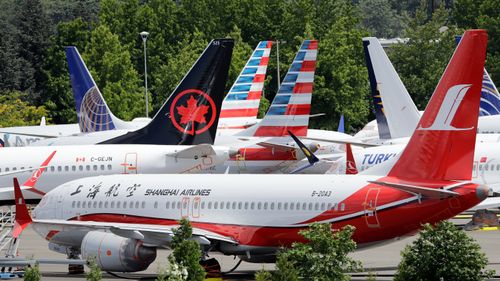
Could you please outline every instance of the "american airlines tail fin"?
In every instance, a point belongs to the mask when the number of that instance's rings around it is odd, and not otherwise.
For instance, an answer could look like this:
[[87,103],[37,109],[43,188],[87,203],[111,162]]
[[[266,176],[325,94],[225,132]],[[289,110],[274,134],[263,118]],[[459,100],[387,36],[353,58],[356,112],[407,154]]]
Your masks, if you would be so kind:
[[257,123],[257,118],[259,106],[262,95],[270,53],[272,45],[272,41],[261,41],[257,46],[223,101],[218,127],[228,129],[243,129],[248,127]]
[[260,123],[253,126],[237,134],[239,136],[261,136],[266,137],[283,136],[287,136],[289,130],[297,136],[306,136],[307,132],[310,115],[311,103],[318,46],[317,40],[305,40],[301,46],[288,71],[267,113]]
[[[484,70],[482,84],[481,98],[480,107],[480,113],[479,111],[480,116],[496,115],[500,115],[500,96],[499,92],[491,78],[485,68]],[[456,36],[455,39],[456,45],[461,41],[462,36]]]
[[402,180],[420,181],[471,180],[474,151],[478,119],[482,77],[485,59],[487,40],[487,34],[485,30],[470,30],[465,32],[431,98],[423,115],[408,144],[398,160],[388,174],[389,177],[395,177]]
[[106,103],[100,91],[87,68],[76,47],[72,46],[65,47],[73,94],[75,99],[76,109],[79,126],[82,133],[102,131],[127,128],[126,123],[113,115]]
[[371,37],[363,38],[363,43],[366,63],[368,71],[371,91],[378,129],[380,139],[388,139],[406,137],[410,137],[420,118],[420,114],[418,110],[401,80],[386,54],[377,38]]
[[234,44],[234,39],[216,39],[211,41],[198,59],[148,125],[140,129],[100,143],[103,144],[146,144],[179,145],[213,144],[215,139],[222,101]]

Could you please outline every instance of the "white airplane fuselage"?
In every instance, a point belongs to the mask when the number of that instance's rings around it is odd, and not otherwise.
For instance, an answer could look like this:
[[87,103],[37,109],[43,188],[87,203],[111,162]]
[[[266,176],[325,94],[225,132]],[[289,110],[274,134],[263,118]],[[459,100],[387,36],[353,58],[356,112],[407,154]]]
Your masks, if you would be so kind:
[[[229,157],[229,150],[224,147],[212,147],[217,155],[210,155],[208,150],[205,156],[201,156],[207,148],[202,148],[190,158],[175,155],[175,153],[194,146],[132,145],[91,145],[83,146],[15,147],[0,149],[0,173],[9,172],[38,167],[52,152],[57,151],[44,172],[39,178],[35,188],[45,193],[63,183],[84,177],[115,174],[131,174],[142,173],[146,174],[159,173],[180,173],[195,172],[217,164],[222,165]],[[0,202],[13,200],[12,183],[12,178],[17,177],[21,183],[30,177],[33,171],[26,171],[15,174],[0,176]],[[42,197],[34,192],[27,190],[22,190],[26,199],[39,199]]]

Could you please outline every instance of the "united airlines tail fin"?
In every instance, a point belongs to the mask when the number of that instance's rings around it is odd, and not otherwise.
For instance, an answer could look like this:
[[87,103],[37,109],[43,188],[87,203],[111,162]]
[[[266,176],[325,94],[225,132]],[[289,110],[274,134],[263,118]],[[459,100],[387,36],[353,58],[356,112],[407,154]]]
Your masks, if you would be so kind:
[[83,133],[102,131],[117,129],[123,129],[127,128],[126,123],[113,115],[106,103],[100,91],[87,68],[76,47],[72,46],[65,47],[73,93],[75,100],[77,116],[80,130]]
[[215,39],[210,42],[202,54],[182,80],[148,125],[140,129],[103,142],[100,144],[149,144],[182,145],[210,144],[214,143],[224,92],[234,44],[234,39]]
[[409,94],[390,61],[377,38],[371,37],[363,38],[363,43],[367,68],[369,76],[370,86],[378,129],[380,139],[388,139],[406,137],[410,137],[420,118],[420,114]]
[[398,160],[388,174],[389,177],[395,177],[401,180],[420,181],[471,180],[474,151],[478,119],[481,88],[487,41],[487,34],[485,30],[470,30],[465,33],[435,90],[420,121],[408,144]]
[[[500,96],[499,92],[485,68],[484,70],[482,84],[481,98],[480,107],[480,113],[479,111],[480,116],[496,115],[500,115]],[[461,41],[462,36],[456,36],[455,39],[456,45]]]
[[223,101],[218,127],[226,129],[244,129],[257,123],[257,118],[259,106],[262,95],[270,53],[272,45],[272,41],[261,41],[257,46]]
[[318,46],[317,40],[305,40],[301,46],[288,71],[267,113],[260,123],[253,126],[244,131],[236,134],[240,136],[287,136],[289,130],[297,136],[306,136],[307,132],[310,115],[311,103]]

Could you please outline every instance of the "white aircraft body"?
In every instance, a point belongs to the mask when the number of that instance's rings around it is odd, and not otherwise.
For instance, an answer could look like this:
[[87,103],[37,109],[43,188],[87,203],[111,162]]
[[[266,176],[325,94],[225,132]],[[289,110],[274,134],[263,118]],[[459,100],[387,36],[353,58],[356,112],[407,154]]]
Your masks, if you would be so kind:
[[[235,254],[250,262],[268,261],[278,248],[305,240],[297,233],[313,222],[333,223],[332,228],[336,229],[349,224],[357,227],[353,237],[361,245],[369,245],[413,233],[424,223],[433,223],[452,217],[484,200],[488,193],[488,188],[470,182],[479,108],[481,75],[485,59],[487,36],[484,30],[467,31],[458,47],[409,143],[393,168],[384,175],[120,175],[86,178],[66,183],[48,193],[33,212],[33,219],[30,218],[17,188],[16,199],[18,212],[16,228],[17,232],[31,223],[36,231],[51,243],[49,248],[72,256],[95,257],[98,265],[104,270],[125,272],[144,270],[156,258],[156,248],[168,247],[172,237],[172,229],[180,218],[189,218],[193,226],[193,239],[201,245],[204,252],[219,251],[225,254]],[[458,109],[449,114],[450,120],[442,120],[441,115],[455,107]],[[459,104],[452,102],[460,95]],[[104,187],[96,190],[97,185]]]

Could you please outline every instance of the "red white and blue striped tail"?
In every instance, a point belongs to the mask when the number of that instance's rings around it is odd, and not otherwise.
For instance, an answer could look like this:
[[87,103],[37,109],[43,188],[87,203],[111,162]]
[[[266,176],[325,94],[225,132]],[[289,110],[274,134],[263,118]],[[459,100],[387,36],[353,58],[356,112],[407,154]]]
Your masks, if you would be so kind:
[[289,131],[298,136],[306,136],[310,117],[311,101],[316,63],[318,44],[317,40],[305,40],[301,46],[286,75],[266,115],[258,125],[254,126],[238,135],[249,134],[255,136],[269,137],[282,136],[287,136]]
[[261,41],[257,46],[223,101],[218,126],[219,129],[244,129],[257,123],[257,116],[268,64],[270,52],[272,45],[272,41]]

